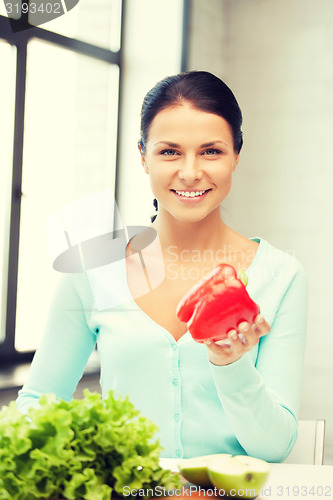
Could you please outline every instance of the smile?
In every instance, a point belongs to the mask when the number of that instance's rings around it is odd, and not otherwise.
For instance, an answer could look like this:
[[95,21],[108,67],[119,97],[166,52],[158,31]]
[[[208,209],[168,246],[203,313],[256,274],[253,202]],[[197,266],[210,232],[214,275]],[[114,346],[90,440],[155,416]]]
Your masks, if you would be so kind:
[[187,198],[192,198],[199,197],[206,193],[206,192],[210,190],[196,191],[184,191],[172,190],[180,196]]

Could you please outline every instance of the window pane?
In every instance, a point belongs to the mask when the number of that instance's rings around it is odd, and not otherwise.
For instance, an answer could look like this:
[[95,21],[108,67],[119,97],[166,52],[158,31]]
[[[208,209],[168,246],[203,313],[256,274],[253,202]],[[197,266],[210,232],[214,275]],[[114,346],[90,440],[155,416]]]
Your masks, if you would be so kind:
[[0,342],[4,340],[6,320],[8,264],[9,250],[9,237],[10,215],[12,162],[13,150],[14,111],[15,107],[15,85],[16,63],[16,48],[12,46],[0,39],[0,56],[2,76],[0,79],[0,136],[1,140],[0,155],[0,263]]
[[5,16],[7,16],[7,12],[5,6],[3,2],[0,2],[0,15]]
[[26,113],[24,144],[22,198],[16,330],[16,349],[21,350],[34,349],[40,341],[54,288],[62,274],[53,270],[48,251],[45,230],[46,220],[51,213],[63,205],[84,196],[106,189],[114,189],[118,92],[118,67],[71,52],[44,42],[33,40],[28,46]]
[[[61,9],[65,8],[66,13],[40,26],[43,28],[69,37],[74,38],[115,51],[119,51],[120,45],[121,17],[121,0],[80,0],[77,4],[76,0],[71,2],[65,0],[62,4]],[[36,12],[30,10],[29,15],[29,22],[36,25],[45,20],[46,12],[38,12],[38,8]],[[74,5],[73,9],[70,5]]]

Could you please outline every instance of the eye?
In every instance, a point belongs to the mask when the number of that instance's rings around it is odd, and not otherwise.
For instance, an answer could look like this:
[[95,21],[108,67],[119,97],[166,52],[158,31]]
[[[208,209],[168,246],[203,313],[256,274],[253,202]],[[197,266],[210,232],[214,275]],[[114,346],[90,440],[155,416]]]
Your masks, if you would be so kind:
[[177,150],[170,148],[162,150],[159,154],[163,156],[176,156],[180,154]]
[[208,148],[202,152],[202,155],[214,156],[215,155],[221,155],[222,153],[222,151],[216,148]]

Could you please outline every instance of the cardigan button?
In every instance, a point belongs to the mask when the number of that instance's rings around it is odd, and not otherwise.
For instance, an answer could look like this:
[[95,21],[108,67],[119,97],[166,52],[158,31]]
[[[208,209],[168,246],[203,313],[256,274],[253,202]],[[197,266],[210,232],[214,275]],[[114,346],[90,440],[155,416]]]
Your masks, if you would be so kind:
[[176,456],[179,458],[183,456],[182,450],[180,449],[176,449]]

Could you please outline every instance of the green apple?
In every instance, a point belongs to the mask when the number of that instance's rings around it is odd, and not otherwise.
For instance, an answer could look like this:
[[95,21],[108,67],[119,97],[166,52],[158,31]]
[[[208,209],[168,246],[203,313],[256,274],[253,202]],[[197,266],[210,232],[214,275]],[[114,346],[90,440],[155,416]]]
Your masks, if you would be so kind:
[[235,498],[255,498],[260,492],[268,477],[270,469],[270,465],[265,461],[249,456],[237,455],[239,456],[219,457],[209,461],[208,468],[208,475],[213,485],[218,489],[224,491],[227,496],[231,496]]
[[179,471],[184,478],[188,481],[196,485],[199,485],[203,487],[208,486],[206,487],[212,486],[212,484],[208,474],[208,470],[207,468],[210,461],[217,458],[230,457],[232,456],[229,454],[214,454],[212,455],[208,455],[195,457],[181,460],[178,464]]

